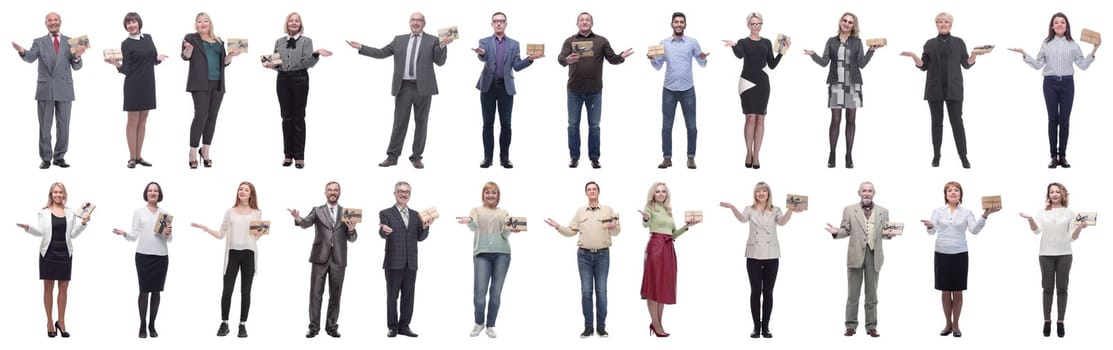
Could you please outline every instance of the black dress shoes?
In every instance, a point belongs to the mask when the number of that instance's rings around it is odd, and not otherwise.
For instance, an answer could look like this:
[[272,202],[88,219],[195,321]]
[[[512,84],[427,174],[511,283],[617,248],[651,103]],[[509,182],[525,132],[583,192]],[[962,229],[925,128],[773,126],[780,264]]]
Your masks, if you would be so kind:
[[[568,167],[571,168],[577,168],[578,166],[578,159],[572,159],[569,163]],[[49,164],[46,165],[49,166]]]
[[52,164],[48,161],[42,161],[40,164],[39,168],[42,169],[48,169],[51,165]]
[[412,165],[415,169],[423,169],[424,167],[424,165],[420,159],[414,159],[410,161]]
[[961,163],[963,168],[966,169],[970,169],[971,167],[970,163],[967,158],[967,157],[963,155],[964,156],[960,156]]
[[[1061,338],[1065,336],[1065,327],[1063,322],[1057,322],[1057,336]],[[62,333],[65,338],[65,334],[64,332]]]
[[834,168],[836,165],[836,156],[834,152],[832,151],[833,152],[829,152],[829,154],[827,162],[827,167],[830,168]]
[[150,167],[153,165],[141,158],[135,160],[135,163],[142,166],[146,167]]
[[227,323],[223,321],[220,325],[216,334],[217,336],[222,337],[226,336],[230,331]]
[[1065,153],[1064,155],[1061,155],[1059,159],[1059,166],[1063,168],[1071,168],[1071,164],[1069,163],[1065,157]]
[[1050,337],[1051,333],[1051,321],[1044,321],[1043,327],[1042,329],[1042,333],[1044,337]]
[[396,337],[398,333],[399,332],[395,329],[389,329],[387,335],[387,337],[392,338]]
[[580,338],[586,338],[591,336],[594,335],[594,329],[590,326],[586,326],[583,332],[580,334]]
[[398,159],[389,157],[377,165],[380,167],[388,167],[392,166],[397,165],[397,160]]
[[940,155],[936,154],[938,155],[933,156],[931,163],[931,166],[934,167],[938,167],[939,165],[940,159]]
[[601,168],[601,165],[598,159],[593,159],[592,158],[591,163],[592,168],[597,169]]
[[492,164],[492,160],[489,158],[487,158],[483,160],[479,166],[481,168],[489,168]]
[[67,168],[71,166],[63,159],[55,159],[52,164],[62,168]]
[[597,327],[597,333],[599,336],[604,338],[609,337],[609,333],[607,332],[603,326],[599,326],[601,327]]
[[141,324],[141,325],[140,329],[138,333],[138,337],[142,339],[148,337],[146,326]]
[[338,338],[342,336],[341,335],[336,329],[326,329],[326,333],[330,336],[334,338]]
[[407,328],[408,329],[402,329],[398,330],[397,334],[409,337],[418,337],[418,335]]
[[509,160],[504,160],[500,161],[500,164],[503,168],[510,169],[514,167],[513,163]]
[[1052,155],[1050,163],[1049,161],[1048,167],[1049,169],[1053,169],[1059,166],[1060,164],[1060,160],[1058,156],[1056,155]]
[[308,330],[305,336],[307,338],[313,338],[317,336],[319,332],[318,330]]
[[240,338],[244,338],[248,337],[248,336],[245,325],[241,324],[238,326],[238,330],[237,337]]

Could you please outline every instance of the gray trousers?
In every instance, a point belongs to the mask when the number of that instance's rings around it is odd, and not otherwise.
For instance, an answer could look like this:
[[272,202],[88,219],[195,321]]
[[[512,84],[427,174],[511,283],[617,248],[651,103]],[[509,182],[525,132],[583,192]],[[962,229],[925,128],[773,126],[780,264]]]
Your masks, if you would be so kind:
[[320,320],[322,299],[325,286],[326,275],[328,280],[329,298],[326,320],[326,330],[337,330],[337,324],[342,290],[346,268],[338,264],[331,259],[327,264],[312,264],[311,275],[311,283],[309,309],[309,317],[310,319],[309,330],[314,331],[320,331]]
[[845,324],[846,328],[855,329],[858,324],[858,314],[859,302],[863,281],[865,286],[865,309],[866,319],[865,328],[868,330],[876,329],[877,321],[877,305],[878,301],[877,292],[877,288],[879,273],[875,267],[874,256],[873,250],[867,250],[864,255],[864,259],[863,266],[856,268],[847,268],[848,284],[848,296],[846,304]]
[[1045,320],[1051,320],[1051,312],[1053,293],[1057,296],[1058,321],[1063,321],[1064,319],[1068,294],[1069,275],[1073,259],[1072,255],[1062,255],[1060,256],[1039,256],[1039,260],[1042,277],[1041,281],[1043,292],[1043,312]]
[[[37,104],[39,127],[39,150],[41,161],[48,162],[52,160],[63,160],[65,154],[68,150],[69,130],[72,101],[61,101],[39,100]],[[54,119],[57,119],[57,130],[56,134],[57,140],[52,150],[52,144],[51,130]]]
[[412,152],[409,160],[421,160],[426,141],[428,119],[432,96],[419,96],[416,81],[403,81],[400,90],[395,99],[395,107],[393,127],[388,147],[387,154],[390,159],[396,159],[400,157],[409,124],[411,107],[414,113],[415,128]]

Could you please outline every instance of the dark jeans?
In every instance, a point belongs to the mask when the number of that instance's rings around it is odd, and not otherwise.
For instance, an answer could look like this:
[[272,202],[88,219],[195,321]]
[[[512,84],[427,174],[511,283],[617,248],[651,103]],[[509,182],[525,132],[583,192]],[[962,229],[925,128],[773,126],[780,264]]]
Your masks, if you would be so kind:
[[1058,316],[1057,321],[1064,321],[1068,292],[1069,275],[1073,259],[1072,255],[1050,256],[1044,256],[1040,255],[1039,260],[1042,276],[1041,280],[1043,292],[1043,312],[1045,320],[1051,320],[1051,310],[1053,294],[1057,297],[1058,301],[1057,306]]
[[939,100],[937,101],[928,101],[931,115],[931,127],[934,155],[939,156],[942,142],[943,118],[943,106],[945,101],[948,116],[956,146],[957,151],[960,156],[967,156],[966,138],[962,114],[962,100]]
[[[501,294],[511,259],[510,254],[502,253],[480,253],[473,258],[474,269],[473,302],[475,310],[474,315],[475,324],[484,325],[489,328],[495,327],[496,320],[501,302]],[[490,292],[488,301],[488,289]]]
[[494,81],[487,92],[481,93],[480,100],[483,120],[482,133],[482,141],[484,149],[484,159],[488,160],[492,159],[494,138],[493,133],[493,127],[496,109],[499,116],[500,131],[499,140],[500,159],[504,160],[509,160],[508,155],[508,150],[511,140],[511,117],[513,105],[513,95],[509,95],[506,90],[503,80],[499,79]]
[[1075,91],[1073,76],[1066,76],[1058,77],[1048,76],[1044,78],[1043,89],[1048,115],[1048,135],[1050,152],[1051,156],[1058,156],[1065,155],[1069,133],[1069,126]]
[[306,126],[305,121],[307,100],[309,89],[309,77],[306,70],[299,70],[287,72],[279,72],[276,87],[282,121],[283,145],[283,152],[286,159],[303,160],[306,134]]
[[221,302],[221,316],[223,321],[227,321],[229,317],[231,305],[231,300],[237,273],[241,273],[241,285],[240,289],[241,299],[241,309],[240,322],[247,322],[250,307],[251,297],[251,291],[255,269],[255,256],[254,251],[248,250],[229,250],[226,263],[226,270],[223,277],[223,284]]
[[673,91],[666,89],[662,89],[662,111],[663,115],[662,132],[662,149],[664,158],[671,158],[672,154],[672,131],[676,113],[676,106],[679,102],[683,113],[685,125],[687,132],[687,156],[690,158],[695,157],[697,132],[696,123],[696,96],[694,87],[687,90],[681,91]]
[[[594,251],[582,248],[577,251],[578,266],[581,285],[581,301],[585,327],[591,327],[595,325],[599,327],[604,327],[607,313],[607,280],[609,273],[610,260],[609,255],[609,249],[605,248]],[[593,291],[596,298],[594,320],[593,316]]]
[[601,116],[601,91],[590,93],[582,93],[568,90],[567,94],[568,110],[568,145],[571,159],[579,160],[581,153],[580,124],[582,113],[582,107],[586,107],[588,123],[588,155],[590,160],[598,160],[600,156],[600,127],[599,127]]
[[779,266],[779,259],[756,259],[748,258],[746,265],[751,289],[750,302],[752,319],[756,329],[763,321],[768,324],[773,304],[773,290]]
[[224,93],[220,88],[220,80],[210,80],[208,83],[208,89],[204,91],[191,91],[194,105],[194,117],[191,124],[190,131],[190,147],[197,148],[202,143],[206,145],[211,145],[215,129],[217,116],[223,99]]

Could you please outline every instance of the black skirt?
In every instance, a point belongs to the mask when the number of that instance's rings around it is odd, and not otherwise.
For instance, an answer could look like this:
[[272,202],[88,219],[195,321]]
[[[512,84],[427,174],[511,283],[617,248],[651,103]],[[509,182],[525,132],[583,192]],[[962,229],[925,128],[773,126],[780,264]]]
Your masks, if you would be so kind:
[[48,251],[47,256],[39,255],[39,272],[40,280],[67,281],[71,280],[72,264],[72,258],[67,255],[57,256],[51,256],[53,251]]
[[964,252],[955,254],[947,254],[935,252],[934,263],[935,289],[942,291],[962,291],[967,289],[968,271],[968,252]]
[[136,253],[135,258],[135,262],[138,278],[140,293],[153,292],[163,292],[168,268],[168,256],[150,255]]

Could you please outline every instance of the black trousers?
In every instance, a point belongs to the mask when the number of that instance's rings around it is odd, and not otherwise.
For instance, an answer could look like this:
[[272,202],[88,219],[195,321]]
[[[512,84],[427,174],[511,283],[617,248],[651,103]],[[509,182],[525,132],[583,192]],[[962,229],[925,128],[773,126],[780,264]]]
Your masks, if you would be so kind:
[[[408,330],[412,319],[414,300],[414,295],[416,276],[416,270],[408,269],[384,269],[385,273],[387,293],[387,324],[389,329],[394,330]],[[399,304],[399,295],[402,301]],[[399,308],[402,310],[399,315]]]
[[500,130],[499,141],[500,159],[509,161],[508,150],[511,140],[512,133],[511,124],[511,118],[514,96],[507,93],[504,80],[500,79],[493,81],[488,91],[482,93],[480,98],[483,121],[482,128],[482,142],[484,149],[484,160],[491,160],[493,156],[494,138],[494,127],[496,109],[499,117]]
[[220,88],[221,81],[217,80],[210,80],[208,84],[208,89],[204,91],[191,91],[195,110],[190,129],[190,147],[196,148],[202,143],[206,145],[211,145],[215,129],[217,116],[223,99],[224,93]]
[[944,103],[946,104],[947,112],[956,146],[957,151],[960,156],[967,156],[967,150],[966,136],[962,116],[962,100],[939,100],[937,101],[928,101],[931,115],[931,124],[932,140],[934,155],[939,156],[942,142],[943,122],[943,109]]
[[250,307],[251,297],[251,289],[255,272],[255,256],[254,251],[248,250],[229,250],[227,258],[227,263],[226,270],[223,277],[223,285],[221,301],[221,319],[225,321],[229,319],[231,304],[231,300],[237,275],[240,274],[241,283],[240,290],[241,297],[240,322],[247,322]]
[[756,328],[763,321],[767,323],[769,321],[773,304],[773,290],[775,283],[779,266],[779,259],[747,259],[746,265],[751,289],[750,300],[752,319]]
[[282,121],[283,145],[283,152],[286,159],[303,160],[306,134],[306,126],[305,121],[307,100],[309,89],[309,77],[305,69],[301,70],[278,73],[276,88]]

